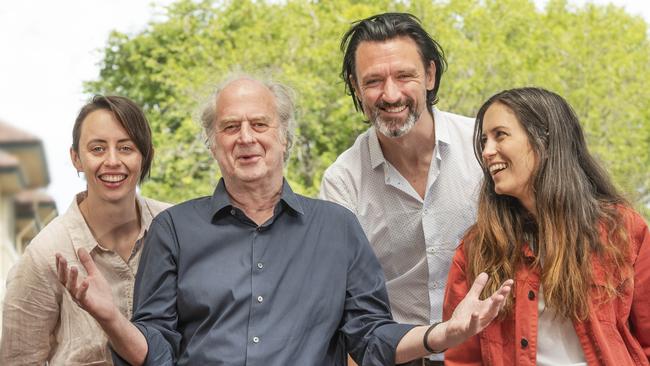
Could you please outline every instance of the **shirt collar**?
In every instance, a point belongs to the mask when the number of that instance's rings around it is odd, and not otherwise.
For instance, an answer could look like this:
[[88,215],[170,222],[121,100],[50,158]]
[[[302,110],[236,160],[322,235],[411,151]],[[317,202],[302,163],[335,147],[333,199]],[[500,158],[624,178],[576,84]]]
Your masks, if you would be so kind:
[[287,179],[283,179],[283,185],[281,197],[281,201],[285,203],[287,207],[291,209],[292,211],[301,215],[304,215],[304,211],[300,202],[297,195],[295,194],[286,180]]
[[368,140],[369,146],[369,151],[371,166],[373,170],[385,162],[385,158],[378,140],[376,128],[373,125],[369,130],[368,134],[369,142]]
[[450,122],[445,114],[444,114],[437,108],[433,107],[433,113],[435,124],[435,132],[436,144],[438,145],[442,144],[449,145],[452,143],[452,139],[450,138],[449,125]]
[[[211,199],[211,217],[213,217],[221,211],[228,208],[232,207],[231,201],[226,189],[224,180],[222,177],[219,181]],[[293,212],[304,215],[304,211],[300,202],[287,181],[283,178],[282,192],[281,194],[280,201]]]
[[[433,107],[433,113],[436,144],[437,146],[444,145],[451,145],[451,140],[449,134],[448,122],[446,116],[435,107]],[[369,130],[369,148],[371,167],[374,169],[386,161],[384,156],[377,136],[377,131],[373,125]],[[436,149],[437,159],[441,158],[439,150]]]
[[[65,224],[71,237],[73,247],[77,250],[80,248],[86,249],[89,253],[96,248],[102,248],[93,235],[80,210],[79,205],[87,196],[87,191],[77,193],[65,214],[66,217]],[[141,228],[134,249],[134,253],[138,249],[146,232],[152,221],[154,216],[144,199],[136,194],[136,202],[140,217]]]
[[212,206],[211,215],[212,217],[222,210],[231,207],[231,203],[226,191],[225,187],[225,183],[222,177],[219,181],[211,198],[211,208]]

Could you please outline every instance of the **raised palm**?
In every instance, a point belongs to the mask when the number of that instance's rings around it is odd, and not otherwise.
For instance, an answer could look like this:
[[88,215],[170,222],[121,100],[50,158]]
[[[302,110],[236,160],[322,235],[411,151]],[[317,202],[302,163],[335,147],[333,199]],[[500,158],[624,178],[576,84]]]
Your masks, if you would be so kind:
[[477,277],[469,291],[463,300],[457,306],[447,324],[446,335],[450,347],[461,343],[468,338],[478,333],[486,327],[498,314],[505,303],[505,299],[511,290],[514,280],[509,280],[505,281],[500,288],[484,301],[479,299],[480,294],[488,279],[487,273],[481,273]]
[[109,321],[114,318],[119,311],[115,305],[112,294],[111,287],[96,266],[92,258],[86,250],[82,248],[77,251],[80,262],[86,271],[87,275],[84,279],[79,279],[79,269],[73,266],[68,268],[67,261],[60,254],[56,254],[57,269],[58,279],[65,287],[77,304],[86,311],[98,321]]

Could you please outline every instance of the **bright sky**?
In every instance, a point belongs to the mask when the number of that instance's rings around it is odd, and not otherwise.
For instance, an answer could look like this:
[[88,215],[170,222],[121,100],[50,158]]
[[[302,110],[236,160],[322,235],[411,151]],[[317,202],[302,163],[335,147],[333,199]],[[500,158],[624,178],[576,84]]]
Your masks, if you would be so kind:
[[162,10],[150,4],[168,5],[173,0],[61,0],[57,1],[35,0],[8,1],[0,1],[0,120],[21,128],[41,138],[44,142],[51,181],[47,191],[55,199],[59,212],[65,212],[75,194],[85,188],[85,182],[76,176],[76,172],[70,161],[68,150],[71,143],[71,133],[75,118],[80,108],[89,97],[82,92],[82,81],[95,79],[98,75],[101,50],[106,43],[111,29],[133,34],[143,30],[150,19],[161,19]]
[[[149,20],[161,18],[160,6],[171,4],[173,0],[62,0],[56,1],[32,0],[10,1],[0,1],[0,120],[19,127],[39,137],[44,141],[51,180],[47,191],[55,200],[60,212],[65,212],[75,193],[84,189],[85,183],[77,176],[69,158],[68,150],[71,143],[71,131],[76,114],[88,97],[82,93],[82,82],[96,78],[99,70],[100,51],[106,43],[110,30],[134,34],[144,29]],[[591,0],[597,4],[612,3],[624,7],[629,13],[642,16],[650,22],[650,2],[637,0]],[[574,4],[584,4],[586,0],[570,0]],[[545,4],[546,0],[534,0],[539,4]]]

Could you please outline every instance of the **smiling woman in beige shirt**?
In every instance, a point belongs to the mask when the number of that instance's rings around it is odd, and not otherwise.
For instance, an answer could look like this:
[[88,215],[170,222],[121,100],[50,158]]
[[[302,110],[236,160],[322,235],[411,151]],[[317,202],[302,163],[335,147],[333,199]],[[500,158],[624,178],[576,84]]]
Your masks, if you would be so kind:
[[77,306],[73,299],[57,279],[57,259],[79,268],[77,251],[82,248],[88,251],[109,283],[120,310],[127,317],[131,317],[133,286],[144,236],[153,217],[170,205],[137,196],[136,187],[148,174],[153,156],[151,133],[148,123],[141,109],[127,98],[114,96],[97,96],[80,110],[73,129],[73,142],[70,152],[72,161],[78,172],[84,173],[88,190],[77,195],[66,213],[54,220],[33,239],[7,280],[7,289],[3,311],[3,325],[0,343],[0,365],[43,365],[47,361],[51,365],[112,365],[105,334],[93,318]]

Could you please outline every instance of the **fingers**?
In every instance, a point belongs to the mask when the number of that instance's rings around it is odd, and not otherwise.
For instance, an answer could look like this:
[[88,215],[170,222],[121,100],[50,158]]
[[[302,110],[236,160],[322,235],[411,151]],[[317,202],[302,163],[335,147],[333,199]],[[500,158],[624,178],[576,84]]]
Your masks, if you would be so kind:
[[[57,253],[55,255],[56,260],[57,274],[59,282],[65,287],[72,297],[73,299],[78,300],[80,296],[85,297],[85,293],[89,285],[86,279],[85,281],[78,285],[79,275],[79,269],[74,266],[69,267],[66,259],[61,254]],[[88,255],[87,252],[84,254]]]
[[85,301],[87,291],[89,287],[89,283],[87,279],[83,281],[82,281],[81,285],[80,285],[76,296],[74,297],[76,298],[78,302],[83,304]]
[[501,286],[492,296],[493,298],[500,297],[498,296],[503,297],[504,301],[507,296],[508,296],[512,289],[514,282],[514,281],[510,279],[505,281],[504,282]]
[[58,280],[65,287],[71,298],[78,306],[87,311],[89,311],[87,307],[92,305],[92,296],[88,297],[87,294],[93,279],[90,274],[97,274],[101,275],[98,271],[96,265],[87,251],[79,248],[78,253],[80,262],[84,267],[88,274],[85,278],[79,273],[81,269],[77,266],[70,266],[62,255],[58,253],[55,254]]
[[[470,294],[476,298],[478,298],[487,282],[488,276],[485,272],[481,272],[476,278],[471,288],[468,293],[468,297]],[[497,297],[501,297],[505,298],[510,292],[514,283],[513,279],[507,279],[501,286],[498,290],[493,293],[490,297],[492,300],[496,300]]]
[[73,287],[76,288],[78,275],[78,271],[77,267],[71,267],[69,273],[69,279],[68,283]]
[[475,334],[479,332],[480,330],[480,317],[479,312],[472,312],[471,316],[468,329],[470,330],[471,334]]
[[499,289],[492,294],[487,300],[488,308],[485,313],[488,320],[492,320],[499,312],[505,304],[507,296],[508,296],[512,288],[514,281],[512,280],[506,280]]
[[65,286],[66,284],[68,275],[67,262],[59,253],[55,254],[56,259],[57,273],[59,282]]
[[505,297],[510,293],[514,284],[514,281],[511,279],[504,281],[497,293]]
[[514,281],[510,279],[505,281],[504,282],[498,290],[493,293],[490,297],[493,302],[501,303],[505,303],[505,299],[509,294],[511,292]]
[[97,272],[97,268],[92,258],[89,254],[84,248],[80,248],[77,253],[79,257],[79,259],[81,263],[85,269],[88,275],[88,276],[92,276]]
[[488,278],[488,275],[484,272],[483,272],[478,275],[474,281],[474,282],[468,293],[468,297],[478,298],[487,282]]
[[510,279],[505,281],[502,285],[491,297],[493,301],[492,306],[496,306],[497,314],[505,304],[507,298],[512,289],[514,281]]
[[73,297],[76,298],[77,288],[78,269],[74,266],[70,268],[68,278],[66,285],[67,290],[68,290]]

